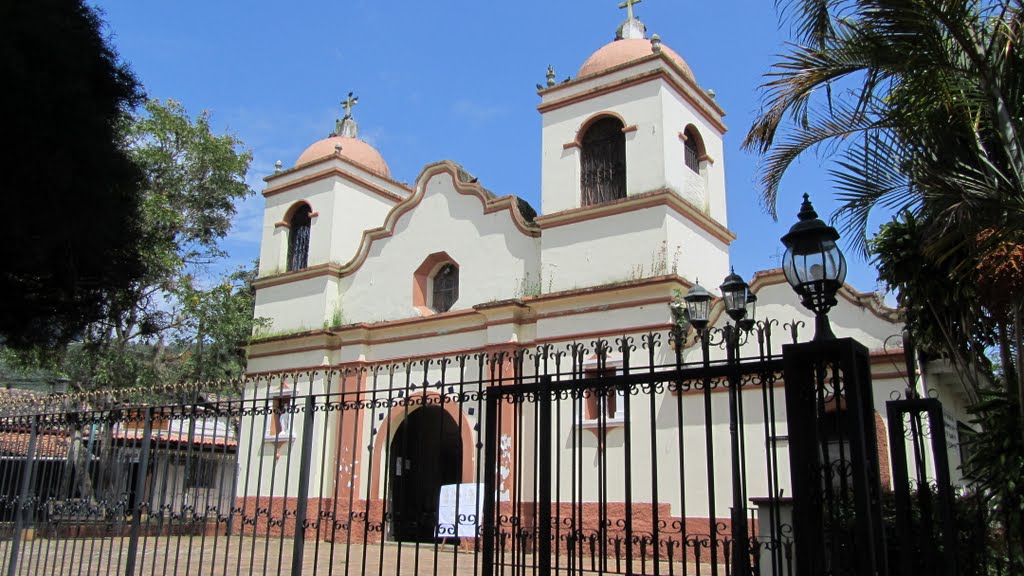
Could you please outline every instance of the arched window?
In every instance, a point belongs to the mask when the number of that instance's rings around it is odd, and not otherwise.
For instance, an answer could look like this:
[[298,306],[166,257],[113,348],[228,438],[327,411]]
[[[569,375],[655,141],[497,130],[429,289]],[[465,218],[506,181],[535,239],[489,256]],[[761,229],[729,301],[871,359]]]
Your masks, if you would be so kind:
[[622,123],[617,118],[605,117],[594,122],[587,130],[581,141],[581,180],[582,206],[594,205],[626,197],[626,169],[625,136]]
[[311,208],[307,203],[296,208],[289,222],[289,233],[287,263],[287,272],[307,268],[311,225]]
[[699,137],[692,128],[687,128],[684,133],[685,137],[684,142],[684,153],[685,165],[695,173],[700,173],[700,160],[701,154],[699,146]]
[[431,308],[436,312],[445,312],[451,309],[458,299],[459,287],[459,268],[452,263],[447,263],[437,270],[432,281],[432,295]]

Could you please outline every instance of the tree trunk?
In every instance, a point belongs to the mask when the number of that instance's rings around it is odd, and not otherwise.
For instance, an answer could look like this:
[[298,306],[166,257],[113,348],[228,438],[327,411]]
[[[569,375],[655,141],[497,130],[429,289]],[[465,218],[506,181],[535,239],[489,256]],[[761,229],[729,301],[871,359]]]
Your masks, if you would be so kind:
[[70,450],[70,463],[73,473],[65,476],[61,492],[67,498],[71,498],[72,478],[76,479],[80,498],[89,501],[95,500],[95,493],[89,469],[89,458],[90,454],[83,440],[81,429],[75,429],[72,435]]
[[[1018,302],[1013,307],[1013,323],[1012,346],[1014,350],[1014,355],[1015,369],[1012,373],[1016,381],[1017,397],[1020,418],[1020,424],[1022,439],[1024,441],[1024,360],[1021,359],[1024,354],[1022,347],[1022,336],[1021,332],[1022,322],[1022,306],[1024,303]],[[1010,374],[1010,369],[1005,369],[1004,373]]]
[[114,505],[119,494],[114,483],[115,479],[115,466],[113,450],[113,431],[114,423],[110,418],[103,424],[98,457],[98,485],[100,499],[107,503],[108,507]]

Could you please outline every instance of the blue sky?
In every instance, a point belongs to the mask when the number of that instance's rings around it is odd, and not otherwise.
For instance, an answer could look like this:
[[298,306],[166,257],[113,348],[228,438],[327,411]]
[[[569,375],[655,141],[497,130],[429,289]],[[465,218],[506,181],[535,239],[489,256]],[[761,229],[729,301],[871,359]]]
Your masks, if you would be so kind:
[[[355,110],[362,137],[381,151],[397,180],[412,182],[425,164],[446,158],[460,163],[497,195],[515,194],[540,207],[540,119],[535,84],[543,83],[546,66],[553,65],[560,80],[574,75],[585,59],[612,38],[625,13],[615,0],[561,0],[548,2],[367,0],[322,2],[99,0],[115,49],[132,66],[150,97],[180,100],[193,113],[209,109],[215,128],[237,134],[255,154],[249,184],[259,192],[276,159],[290,167],[305,147],[328,134],[340,114],[339,101],[351,90],[361,99]],[[748,279],[754,271],[777,266],[782,249],[778,239],[794,221],[803,192],[810,193],[821,215],[834,209],[827,157],[807,156],[785,178],[779,200],[780,222],[773,222],[760,205],[756,180],[757,158],[738,148],[759,107],[759,85],[788,38],[788,29],[780,26],[772,0],[645,0],[634,8],[649,29],[686,59],[702,87],[713,89],[728,115],[725,156],[729,226],[739,237],[730,249],[735,270]],[[226,247],[234,261],[243,262],[257,257],[263,198],[258,194],[242,205]],[[875,289],[875,273],[869,264],[847,250],[850,262],[849,282],[863,291]]]

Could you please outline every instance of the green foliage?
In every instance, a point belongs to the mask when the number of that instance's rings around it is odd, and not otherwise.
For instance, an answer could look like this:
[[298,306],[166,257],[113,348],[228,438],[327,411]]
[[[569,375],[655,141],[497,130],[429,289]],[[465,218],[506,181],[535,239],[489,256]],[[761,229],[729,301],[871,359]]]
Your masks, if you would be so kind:
[[5,146],[2,207],[6,222],[0,231],[0,259],[4,263],[0,281],[0,340],[6,346],[21,349],[58,349],[78,336],[88,324],[104,315],[109,292],[125,290],[143,274],[139,246],[140,229],[137,225],[141,172],[122,145],[119,127],[144,95],[135,77],[105,38],[97,11],[81,0],[36,0],[0,3],[0,72],[5,88],[0,93],[0,107],[6,111],[4,125]]
[[339,327],[345,325],[345,320],[341,304],[338,302],[333,309],[330,318],[324,321],[322,328],[325,330],[332,328]]
[[180,103],[147,101],[144,111],[123,126],[126,144],[133,159],[145,170],[145,181],[138,220],[142,233],[138,247],[143,255],[144,275],[128,288],[107,293],[107,315],[89,325],[84,338],[69,349],[60,366],[75,386],[85,389],[135,387],[191,379],[229,378],[240,375],[245,366],[242,348],[260,322],[253,319],[253,291],[250,285],[256,271],[241,269],[218,279],[213,271],[224,258],[218,243],[229,231],[237,202],[253,193],[244,180],[252,157],[234,136],[213,134],[206,112],[192,118]]
[[240,269],[208,288],[199,287],[192,278],[184,277],[175,293],[168,296],[176,306],[176,321],[173,326],[148,339],[136,338],[130,341],[97,338],[72,344],[53,368],[70,380],[74,389],[97,389],[147,387],[186,380],[201,381],[237,378],[244,373],[245,363],[244,344],[248,342],[254,328],[266,324],[264,319],[253,319],[253,293],[251,285],[254,269]]
[[659,247],[652,252],[649,267],[645,268],[644,264],[636,264],[632,266],[629,280],[637,280],[645,278],[661,276],[668,274],[676,274],[678,267],[678,261],[681,254],[681,246],[677,246],[670,259],[668,249],[668,245],[666,241],[662,241]]
[[186,324],[174,332],[174,345],[180,349],[191,349],[191,353],[183,358],[182,373],[198,381],[235,378],[244,373],[246,359],[243,344],[249,341],[254,330],[269,323],[265,318],[254,318],[254,292],[252,285],[256,272],[255,264],[251,269],[240,268],[209,289],[201,289],[188,282],[179,293],[182,306],[181,314]]
[[[952,501],[952,526],[955,533],[956,548],[953,555],[938,559],[956,562],[957,573],[963,576],[986,576],[990,574],[1018,574],[1024,567],[1018,553],[1007,548],[1008,542],[993,520],[993,513],[998,514],[992,507],[986,493],[982,491],[956,491]],[[902,554],[909,554],[914,574],[925,574],[929,565],[937,559],[927,556],[930,551],[923,551],[918,548],[922,540],[936,543],[942,552],[942,543],[938,520],[938,492],[934,486],[929,485],[922,489],[912,490],[910,496],[909,532],[912,536],[912,550],[901,549],[900,530],[897,521],[894,492],[883,491],[882,511],[889,554],[889,572],[891,576],[902,576]]]
[[843,204],[837,214],[848,241],[865,250],[870,213],[877,209],[899,212],[909,209],[930,215],[925,246],[937,256],[950,246],[948,233],[971,239],[981,229],[994,228],[999,234],[1019,232],[1024,221],[1024,141],[1021,134],[1024,99],[1024,51],[1021,47],[1022,7],[1019,1],[941,0],[859,0],[841,1],[800,0],[784,4],[801,36],[770,74],[765,86],[765,108],[746,136],[744,146],[767,156],[761,179],[765,203],[773,213],[781,179],[791,163],[807,151],[817,149],[837,159],[834,175]]
[[998,339],[997,326],[979,298],[976,283],[960,281],[955,267],[974,258],[963,243],[958,243],[958,252],[946,254],[942,259],[933,258],[926,251],[923,237],[926,233],[920,218],[907,211],[881,227],[869,244],[879,279],[885,282],[888,290],[897,292],[898,301],[908,327],[915,338],[917,348],[929,357],[948,357],[960,371],[962,379],[971,383],[976,390],[987,386],[992,379],[988,352]]
[[545,288],[543,274],[539,274],[535,280],[531,278],[530,274],[526,273],[515,290],[514,297],[519,298],[538,296],[546,292],[551,292],[552,288],[553,279],[549,277],[547,286]]
[[1013,552],[1010,557],[1016,557],[1018,570],[1024,570],[1024,444],[1020,433],[1022,425],[1016,388],[983,390],[980,400],[971,407],[973,422],[982,432],[969,434],[963,439],[965,451],[968,455],[964,468],[965,475],[973,480],[987,494],[989,502],[1003,532],[1003,539]]
[[47,367],[46,359],[33,354],[29,351],[9,348],[0,348],[0,386],[8,388],[17,388],[33,390],[46,393],[55,393],[64,392],[67,383],[64,375]]
[[[286,329],[276,330],[272,329],[272,325],[269,322],[261,326],[256,327],[253,335],[249,341],[251,343],[257,343],[280,338],[293,336],[310,333],[313,329],[303,326],[291,329]],[[381,319],[373,323],[387,322],[389,320]]]
[[339,303],[334,309],[332,315],[331,321],[333,326],[342,326],[345,322],[343,311]]
[[[763,111],[748,132],[744,146],[766,156],[761,176],[764,201],[772,213],[783,176],[791,164],[807,151],[819,150],[836,160],[832,172],[842,204],[836,215],[847,241],[873,257],[881,279],[898,292],[907,323],[920,348],[953,364],[973,401],[976,421],[989,438],[970,446],[986,456],[971,459],[973,476],[984,480],[988,496],[1000,510],[1019,510],[1020,445],[1024,444],[1024,342],[1024,306],[1018,286],[1024,283],[1024,47],[1024,7],[1019,0],[798,0],[779,3],[799,37],[767,77]],[[998,519],[1014,550],[1021,546],[1019,515],[1004,514]],[[871,215],[880,210],[897,216],[869,239]],[[1001,371],[995,373],[990,358],[996,358]]]
[[146,265],[149,276],[157,278],[180,271],[184,266],[209,263],[223,255],[216,244],[227,234],[236,211],[235,203],[254,193],[244,180],[252,158],[248,151],[240,151],[241,142],[233,135],[216,135],[212,133],[207,112],[202,112],[193,119],[181,104],[174,101],[151,100],[146,103],[144,113],[135,117],[125,130],[130,152],[134,160],[145,170],[146,182],[142,215],[149,258]]
[[689,314],[685,301],[685,296],[682,291],[678,289],[673,289],[673,299],[669,306],[675,328],[683,335],[687,334],[691,326]]

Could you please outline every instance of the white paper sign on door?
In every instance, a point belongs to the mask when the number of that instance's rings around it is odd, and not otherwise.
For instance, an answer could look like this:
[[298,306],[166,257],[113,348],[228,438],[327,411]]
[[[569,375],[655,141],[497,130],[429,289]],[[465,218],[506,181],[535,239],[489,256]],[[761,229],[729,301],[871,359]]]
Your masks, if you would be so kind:
[[438,509],[438,521],[436,529],[436,536],[440,538],[469,537],[477,537],[483,511],[482,491],[476,483],[444,485],[440,489]]

